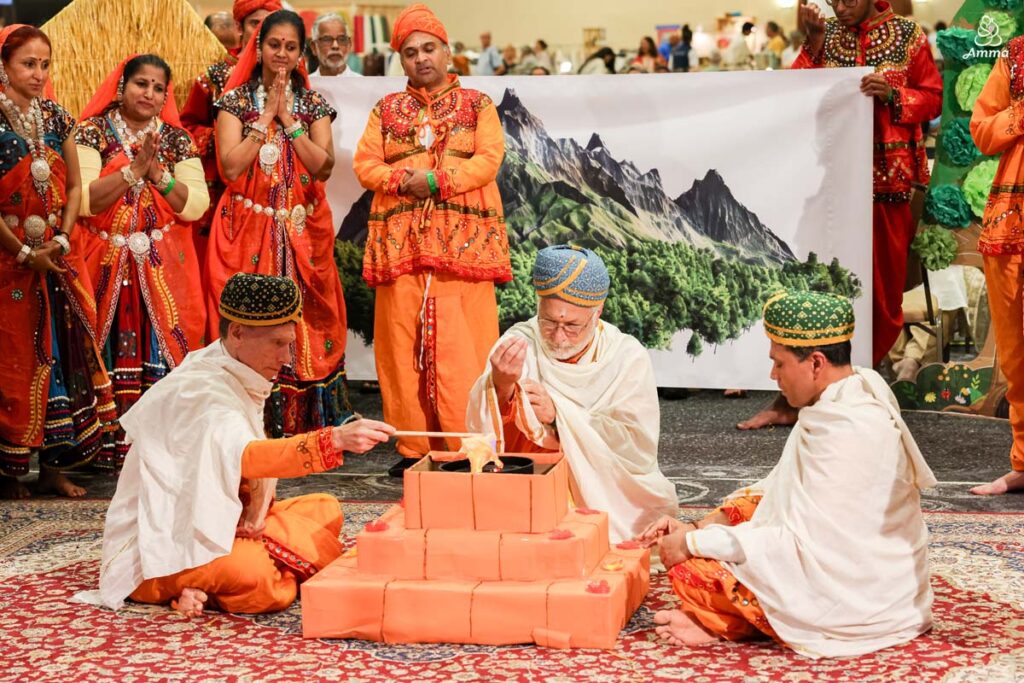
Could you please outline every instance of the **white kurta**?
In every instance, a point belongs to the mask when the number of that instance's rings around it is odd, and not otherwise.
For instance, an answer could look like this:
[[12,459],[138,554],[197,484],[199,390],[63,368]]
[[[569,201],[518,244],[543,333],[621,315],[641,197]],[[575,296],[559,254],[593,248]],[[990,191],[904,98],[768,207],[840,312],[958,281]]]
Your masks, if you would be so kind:
[[[541,448],[562,449],[581,499],[576,501],[579,505],[608,512],[612,543],[633,538],[661,515],[677,515],[678,503],[675,487],[660,471],[657,458],[660,424],[657,390],[648,353],[637,340],[604,321],[600,322],[592,345],[576,365],[552,359],[544,346],[536,317],[512,327],[499,341],[498,345],[514,336],[525,338],[529,343],[521,380],[533,380],[545,386],[556,408],[557,441],[545,429],[535,415],[520,385],[516,426]],[[502,419],[489,367],[472,388],[466,424],[471,431],[493,433],[502,439]]]
[[99,590],[79,593],[74,600],[119,609],[125,599],[146,579],[166,576],[205,564],[231,552],[242,506],[239,496],[242,454],[249,442],[264,439],[263,408],[273,385],[246,365],[229,356],[220,341],[188,354],[180,366],[146,392],[120,420],[131,445],[106,517]]
[[802,409],[778,464],[762,482],[732,495],[764,495],[751,520],[734,527],[716,525],[687,534],[688,548],[697,556],[721,560],[732,573],[757,596],[768,620],[781,639],[799,653],[810,657],[859,655],[905,642],[930,629],[933,596],[929,581],[927,529],[921,512],[919,490],[937,483],[901,416],[895,398],[882,378],[874,370],[856,369],[855,374],[830,385],[815,404]]

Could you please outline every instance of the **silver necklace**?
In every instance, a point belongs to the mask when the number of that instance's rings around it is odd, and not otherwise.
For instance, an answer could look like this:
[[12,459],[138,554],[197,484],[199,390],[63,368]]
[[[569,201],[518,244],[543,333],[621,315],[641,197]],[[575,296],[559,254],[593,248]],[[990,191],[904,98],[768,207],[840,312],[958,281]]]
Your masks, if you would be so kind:
[[146,125],[138,131],[132,131],[124,120],[118,108],[114,112],[111,119],[116,132],[122,144],[123,151],[130,162],[134,160],[134,155],[133,148],[141,145],[147,134],[157,132],[159,126],[157,117],[152,117]]
[[45,195],[52,172],[49,162],[46,158],[44,137],[45,131],[41,104],[38,98],[31,98],[27,112],[22,112],[4,91],[0,91],[0,106],[17,134],[24,139],[33,158],[30,168],[30,172],[37,190],[41,196]]

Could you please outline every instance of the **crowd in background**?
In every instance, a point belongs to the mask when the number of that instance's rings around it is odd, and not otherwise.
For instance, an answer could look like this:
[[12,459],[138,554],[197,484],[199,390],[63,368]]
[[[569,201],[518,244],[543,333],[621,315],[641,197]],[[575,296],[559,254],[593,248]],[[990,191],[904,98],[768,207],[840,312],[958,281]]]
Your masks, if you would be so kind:
[[[598,45],[588,49],[556,48],[540,37],[532,45],[496,44],[490,30],[480,33],[478,48],[469,48],[461,39],[451,42],[451,72],[466,76],[582,74],[629,74],[739,70],[788,69],[795,62],[805,41],[805,34],[797,29],[788,30],[776,21],[766,21],[761,26],[751,19],[714,35],[685,23],[680,28],[661,32],[658,39],[643,35],[634,51]],[[340,14],[324,13],[314,22],[306,55],[311,75],[316,71],[323,53],[333,50],[335,59],[344,63],[341,69],[321,75],[367,76],[402,75],[400,61],[395,53],[383,54],[375,46],[362,56],[353,52],[346,20]],[[205,23],[229,50],[240,47],[237,30],[229,12],[210,14]],[[948,27],[940,20],[933,28],[922,26],[931,43],[934,58],[938,61],[942,58],[935,46],[936,34]],[[331,44],[332,37],[324,37],[322,28],[334,29],[330,34],[338,40]]]

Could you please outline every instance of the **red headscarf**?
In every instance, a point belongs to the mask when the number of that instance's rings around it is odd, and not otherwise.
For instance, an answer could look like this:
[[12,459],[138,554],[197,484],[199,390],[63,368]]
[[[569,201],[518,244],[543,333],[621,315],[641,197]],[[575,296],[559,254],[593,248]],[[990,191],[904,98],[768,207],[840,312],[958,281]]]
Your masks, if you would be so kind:
[[[237,64],[232,68],[231,75],[224,87],[225,93],[240,87],[249,81],[253,70],[257,63],[257,46],[263,22],[253,33],[248,42],[239,54]],[[309,78],[304,59],[300,57],[297,68],[306,89],[310,88]]]
[[[100,86],[96,93],[83,110],[80,116],[80,121],[93,117],[102,115],[117,98],[117,91],[127,62],[139,55],[133,54],[125,58],[114,71],[110,73]],[[167,82],[165,102],[159,116],[164,123],[180,128],[182,127],[174,96],[172,82]]]
[[[0,32],[0,49],[1,51],[8,37],[18,29],[27,27],[30,25],[22,24],[13,24],[3,28]],[[56,101],[55,94],[52,81],[48,78],[44,86],[44,91],[43,98]],[[1,86],[0,89],[6,89]]]
[[438,38],[444,43],[448,44],[448,36],[444,25],[426,5],[421,3],[415,3],[407,7],[399,16],[394,25],[390,44],[393,50],[398,51],[410,35],[417,31],[426,32]]
[[235,21],[241,24],[247,16],[261,9],[270,12],[274,12],[283,8],[281,0],[235,0],[233,6],[233,17]]

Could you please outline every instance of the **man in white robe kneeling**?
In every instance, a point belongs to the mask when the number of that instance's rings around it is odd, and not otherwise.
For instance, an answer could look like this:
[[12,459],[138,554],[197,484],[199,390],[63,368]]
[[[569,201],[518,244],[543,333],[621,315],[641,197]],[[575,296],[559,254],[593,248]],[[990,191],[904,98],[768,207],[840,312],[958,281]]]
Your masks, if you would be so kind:
[[729,496],[721,507],[694,525],[667,516],[639,537],[644,544],[658,543],[681,607],[656,613],[657,635],[673,645],[688,645],[767,636],[809,658],[859,655],[906,642],[931,629],[933,597],[928,570],[928,534],[920,506],[920,491],[937,483],[901,417],[897,402],[884,380],[875,371],[850,365],[850,342],[855,324],[850,300],[835,295],[790,291],[772,296],[764,307],[764,326],[771,341],[772,377],[789,403],[800,411],[778,464],[764,480]]
[[590,250],[562,245],[540,250],[533,272],[533,283],[539,297],[538,315],[509,329],[492,350],[489,367],[472,388],[466,423],[471,431],[496,434],[498,453],[562,451],[570,468],[570,491],[574,505],[608,512],[612,543],[632,538],[661,516],[678,513],[676,489],[660,471],[657,459],[660,423],[657,390],[648,353],[636,339],[599,318],[610,286],[608,272],[601,258]]

